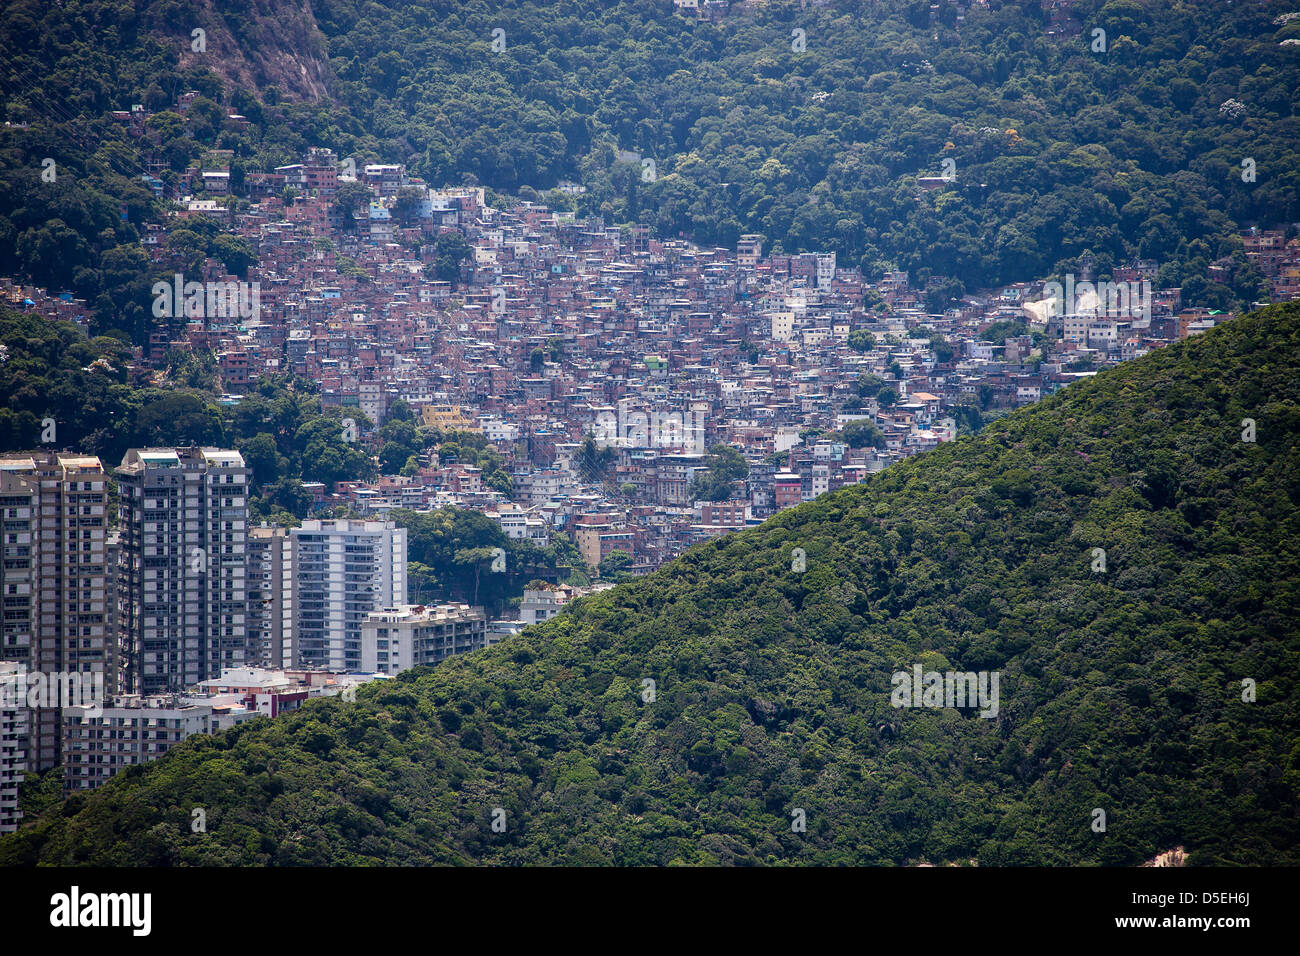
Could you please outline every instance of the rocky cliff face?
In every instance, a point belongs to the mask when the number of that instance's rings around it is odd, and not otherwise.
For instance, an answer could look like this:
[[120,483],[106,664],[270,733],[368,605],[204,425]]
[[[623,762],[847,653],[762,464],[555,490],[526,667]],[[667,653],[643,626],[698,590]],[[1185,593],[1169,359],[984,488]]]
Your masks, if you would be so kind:
[[1185,866],[1187,855],[1183,847],[1179,846],[1158,855],[1142,864],[1143,867],[1154,867],[1158,868],[1179,867]]
[[[182,44],[181,68],[196,67],[209,68],[230,82],[260,93],[273,84],[285,98],[314,101],[328,96],[331,76],[325,39],[317,23],[310,0],[240,0],[218,4],[210,0],[197,0],[191,15],[171,23]],[[193,33],[195,29],[205,30],[201,44]]]

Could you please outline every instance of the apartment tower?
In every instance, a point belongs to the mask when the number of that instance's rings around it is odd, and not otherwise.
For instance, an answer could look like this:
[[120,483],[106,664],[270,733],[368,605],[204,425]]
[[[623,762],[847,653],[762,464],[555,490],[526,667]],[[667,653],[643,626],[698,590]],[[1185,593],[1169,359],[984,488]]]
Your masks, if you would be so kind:
[[119,487],[121,544],[120,549],[118,624],[123,652],[130,662],[125,691],[146,695],[180,692],[231,667],[244,666],[247,653],[247,500],[249,471],[238,451],[191,447],[131,449],[115,472]]
[[[114,570],[107,561],[107,476],[98,458],[52,452],[0,456],[0,601],[4,607],[0,627],[0,660],[17,664],[28,673],[94,675],[106,694],[115,691],[119,677],[119,657],[112,626]],[[23,720],[29,737],[26,749],[27,768],[39,772],[59,764],[60,716],[56,700],[53,705],[30,709]]]
[[340,519],[336,520],[308,520],[289,532],[292,540],[292,632],[289,639],[293,667],[326,669],[335,672],[354,672],[362,669],[362,624],[370,612],[407,603],[407,532],[390,522]]

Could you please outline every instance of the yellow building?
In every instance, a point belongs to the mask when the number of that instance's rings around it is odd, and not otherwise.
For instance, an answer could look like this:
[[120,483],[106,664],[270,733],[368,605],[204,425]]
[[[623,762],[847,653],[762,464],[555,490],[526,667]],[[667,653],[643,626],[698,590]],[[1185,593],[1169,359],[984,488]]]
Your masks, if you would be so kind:
[[460,406],[446,405],[427,405],[422,408],[422,419],[425,426],[436,428],[441,431],[456,430],[478,430],[473,422],[462,414]]

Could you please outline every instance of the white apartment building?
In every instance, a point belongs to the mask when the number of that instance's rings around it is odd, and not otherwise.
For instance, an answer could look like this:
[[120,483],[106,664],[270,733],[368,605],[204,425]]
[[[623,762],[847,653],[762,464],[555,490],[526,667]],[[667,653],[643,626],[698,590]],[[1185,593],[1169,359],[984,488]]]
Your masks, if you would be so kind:
[[293,624],[293,548],[288,529],[264,524],[260,527],[249,528],[247,541],[248,557],[246,584],[248,603],[246,664],[275,669],[291,664]]
[[[100,674],[108,693],[114,691],[120,674],[117,647],[112,627],[114,606],[114,568],[107,562],[107,477],[98,457],[48,453],[0,457],[0,601],[4,609],[0,629],[0,660],[23,664],[28,672]],[[58,708],[44,707],[30,710],[24,724],[29,735],[26,750],[28,767],[39,772],[57,765],[60,729]]]
[[570,484],[563,474],[556,470],[550,469],[534,471],[531,476],[530,489],[531,503],[536,504],[545,503],[569,488]]
[[527,540],[540,547],[548,546],[550,537],[548,522],[542,518],[528,513],[522,509],[504,507],[496,512],[487,512],[487,516],[496,520],[510,540]]
[[133,665],[128,691],[149,694],[176,692],[245,662],[247,654],[247,490],[249,470],[237,451],[190,447],[131,449],[115,472],[119,485],[121,544],[119,575],[119,630],[124,651]]
[[387,410],[388,399],[385,382],[380,381],[363,381],[358,384],[360,410],[377,426],[383,424]]
[[480,423],[483,433],[489,442],[496,444],[518,441],[521,436],[521,430],[518,425],[505,422],[499,419],[489,418],[482,418]]
[[520,619],[528,626],[547,620],[559,614],[575,594],[573,589],[564,585],[544,589],[524,589],[520,607]]
[[824,253],[816,253],[817,264],[816,277],[816,284],[818,289],[828,289],[832,287],[836,272],[836,252],[826,252]]
[[336,672],[362,671],[362,623],[371,611],[407,604],[407,532],[390,522],[338,519],[334,520],[308,520],[290,532],[292,579],[291,591],[292,627],[286,641],[291,653],[284,663],[301,668],[318,668]]
[[1093,322],[1087,327],[1086,340],[1089,347],[1105,349],[1115,347],[1118,343],[1119,328],[1116,323],[1104,321]]
[[828,491],[830,487],[830,473],[828,464],[815,463],[812,467],[810,487],[809,489],[810,499],[814,499]]
[[1016,390],[1017,404],[1026,404],[1037,402],[1041,397],[1041,387],[1037,385],[1017,385]]
[[190,736],[200,733],[214,733],[260,715],[232,697],[197,700],[174,695],[124,695],[113,698],[100,709],[84,706],[63,708],[63,786],[65,794],[98,788],[124,767],[153,761]]
[[[28,712],[22,707],[7,707],[0,703],[0,834],[15,832],[21,817],[17,803],[18,785],[24,781],[25,760],[28,732],[25,719]],[[0,661],[0,681],[16,679],[20,667],[18,663]]]
[[393,675],[416,666],[434,664],[453,655],[482,649],[488,645],[486,614],[482,608],[463,604],[447,604],[435,606],[407,605],[386,608],[370,613],[362,624],[362,670]]
[[770,321],[771,337],[774,341],[786,342],[791,341],[793,337],[795,315],[793,311],[772,312],[769,317]]

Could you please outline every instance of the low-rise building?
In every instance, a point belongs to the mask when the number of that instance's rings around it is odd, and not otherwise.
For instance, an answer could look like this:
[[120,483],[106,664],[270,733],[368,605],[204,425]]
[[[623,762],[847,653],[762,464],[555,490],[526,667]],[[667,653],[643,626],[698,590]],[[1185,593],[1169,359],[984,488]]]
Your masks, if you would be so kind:
[[463,604],[446,604],[437,606],[405,605],[379,610],[369,614],[361,626],[361,657],[363,670],[393,675],[416,666],[435,664],[450,656],[482,649],[488,645],[486,614],[482,608]]
[[576,589],[566,585],[554,585],[544,588],[528,588],[524,590],[520,606],[520,619],[527,625],[532,625],[549,619],[559,614],[576,595]]
[[151,762],[194,734],[216,732],[259,715],[234,701],[219,698],[201,702],[179,695],[120,695],[103,704],[67,707],[63,709],[62,765],[64,794],[98,788],[124,767]]
[[246,709],[268,717],[274,717],[297,709],[310,697],[323,696],[321,685],[314,686],[301,674],[295,674],[281,670],[269,670],[253,667],[230,669],[217,678],[202,682],[196,687],[199,694],[219,698],[234,695]]

